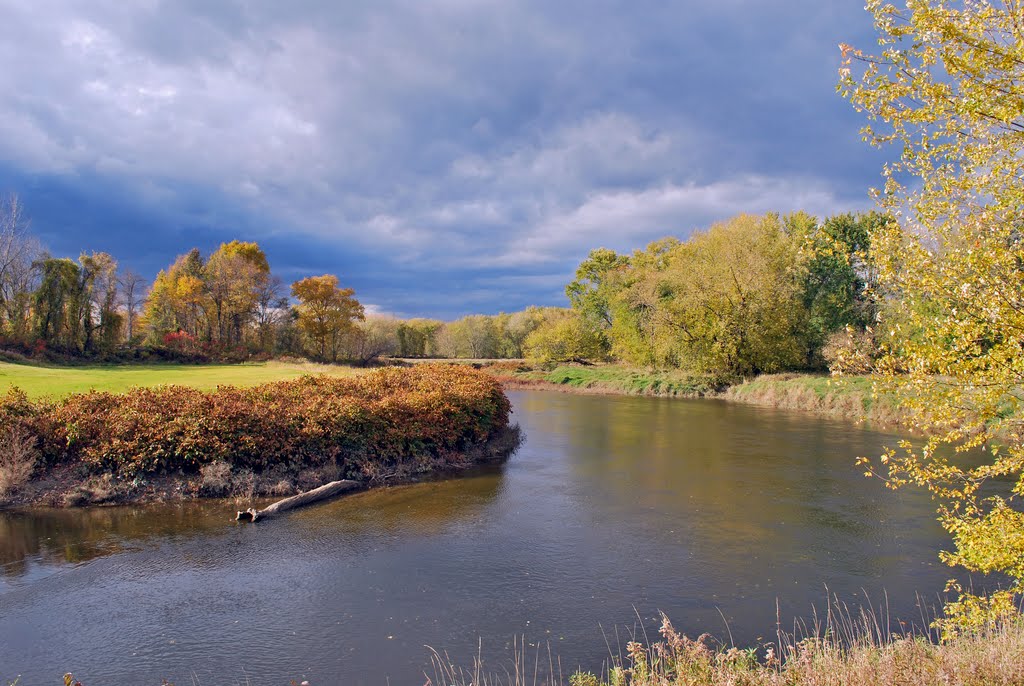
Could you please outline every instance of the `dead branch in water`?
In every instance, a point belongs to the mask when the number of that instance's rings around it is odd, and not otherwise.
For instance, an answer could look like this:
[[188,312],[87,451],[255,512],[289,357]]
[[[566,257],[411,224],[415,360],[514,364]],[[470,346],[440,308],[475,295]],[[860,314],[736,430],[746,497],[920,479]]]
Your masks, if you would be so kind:
[[261,510],[250,508],[245,511],[238,511],[235,521],[250,521],[255,522],[270,517],[310,504],[333,497],[342,493],[358,489],[364,486],[362,482],[351,480],[339,480],[276,502]]

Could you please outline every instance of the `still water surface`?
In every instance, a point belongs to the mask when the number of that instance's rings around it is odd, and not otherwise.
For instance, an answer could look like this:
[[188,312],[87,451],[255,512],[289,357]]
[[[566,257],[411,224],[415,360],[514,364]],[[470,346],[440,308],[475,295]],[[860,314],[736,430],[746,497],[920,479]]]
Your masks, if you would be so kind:
[[907,492],[896,495],[862,477],[853,460],[894,442],[895,436],[808,415],[718,402],[572,395],[526,391],[509,393],[527,441],[510,462],[462,477],[362,493],[255,526],[233,523],[233,502],[0,514],[0,684],[22,674],[20,685],[54,684],[69,670],[89,686],[104,684],[268,684],[422,684],[430,663],[427,644],[468,665],[479,648],[492,670],[503,671],[516,635],[559,656],[565,673],[580,664],[596,671],[639,624],[656,631],[659,610],[692,636],[706,631],[743,645],[774,638],[777,608],[785,625],[825,605],[826,588],[852,604],[888,599],[891,618],[920,622],[916,593],[933,602],[950,572],[935,560],[944,539],[927,498]]

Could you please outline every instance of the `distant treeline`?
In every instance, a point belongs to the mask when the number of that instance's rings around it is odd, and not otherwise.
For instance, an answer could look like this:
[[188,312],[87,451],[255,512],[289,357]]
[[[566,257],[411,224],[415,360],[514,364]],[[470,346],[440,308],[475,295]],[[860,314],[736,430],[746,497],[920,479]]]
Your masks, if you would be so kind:
[[196,248],[180,256],[149,283],[105,253],[83,253],[77,260],[48,256],[30,234],[16,195],[0,201],[0,324],[5,345],[35,354],[130,358],[154,354],[211,359],[246,359],[254,356],[303,355],[319,360],[367,362],[379,357],[524,358],[545,362],[616,360],[638,365],[731,376],[795,369],[823,369],[829,357],[842,354],[847,363],[858,354],[871,355],[870,326],[878,312],[869,242],[871,228],[884,220],[880,214],[842,214],[820,221],[808,214],[739,216],[683,240],[667,237],[627,256],[602,248],[591,251],[566,289],[571,308],[531,307],[519,312],[464,317],[452,322],[367,315],[351,288],[343,288],[335,275],[312,276],[286,286],[271,270],[265,254],[255,242],[230,241],[205,256]]
[[627,256],[601,247],[590,252],[566,290],[572,308],[531,308],[511,314],[469,316],[451,323],[425,320],[367,322],[386,354],[474,358],[526,357],[539,362],[590,361],[619,361],[641,366],[682,370],[724,378],[790,370],[820,370],[841,356],[846,369],[855,369],[858,355],[866,369],[875,350],[872,328],[884,299],[878,292],[870,250],[870,234],[886,217],[877,213],[835,215],[822,221],[801,211],[790,215],[742,215],[693,234],[687,241],[667,237]]

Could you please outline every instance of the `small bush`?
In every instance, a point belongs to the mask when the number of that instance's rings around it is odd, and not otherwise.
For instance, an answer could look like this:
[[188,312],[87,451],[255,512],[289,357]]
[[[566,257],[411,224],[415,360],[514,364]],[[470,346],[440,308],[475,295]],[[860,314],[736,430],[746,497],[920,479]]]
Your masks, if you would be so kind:
[[0,433],[0,500],[4,499],[7,495],[14,492],[28,482],[35,468],[38,454],[35,438],[29,431],[19,424],[10,425]]
[[232,485],[231,480],[232,474],[231,465],[225,461],[220,460],[200,466],[201,481],[199,486],[201,494],[209,496],[222,496],[228,493]]

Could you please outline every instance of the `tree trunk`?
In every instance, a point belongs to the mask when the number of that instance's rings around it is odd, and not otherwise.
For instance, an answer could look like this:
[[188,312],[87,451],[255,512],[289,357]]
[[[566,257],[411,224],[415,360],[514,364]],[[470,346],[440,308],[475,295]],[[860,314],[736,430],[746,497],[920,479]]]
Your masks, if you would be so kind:
[[265,518],[275,516],[284,512],[336,496],[342,493],[358,489],[364,485],[360,482],[351,480],[340,480],[331,482],[312,490],[278,501],[263,509],[258,511],[253,508],[237,512],[236,521],[250,521],[255,522]]

